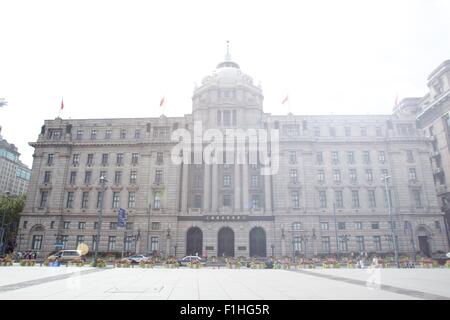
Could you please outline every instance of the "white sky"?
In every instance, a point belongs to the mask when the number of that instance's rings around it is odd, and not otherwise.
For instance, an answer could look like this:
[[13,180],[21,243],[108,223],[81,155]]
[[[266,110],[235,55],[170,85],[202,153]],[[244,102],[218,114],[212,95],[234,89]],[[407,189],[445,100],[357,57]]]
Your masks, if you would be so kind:
[[288,92],[291,110],[295,114],[386,114],[391,112],[395,97],[422,96],[427,92],[426,80],[431,71],[450,56],[450,0],[391,0],[363,1],[359,0],[271,1],[232,0],[148,1],[44,1],[1,0],[0,5],[0,97],[8,100],[8,107],[0,109],[0,121],[4,138],[18,146],[23,163],[31,165],[33,149],[27,143],[36,140],[44,120],[57,117],[62,97],[65,105],[61,118],[147,117],[160,115],[159,100],[166,96],[166,116],[180,116],[191,112],[191,100],[194,84],[210,73],[225,55],[225,40],[230,40],[230,49],[233,60],[239,63],[243,71],[253,77],[256,84],[261,82],[265,98],[264,111],[275,114],[285,114],[288,110],[280,104]]

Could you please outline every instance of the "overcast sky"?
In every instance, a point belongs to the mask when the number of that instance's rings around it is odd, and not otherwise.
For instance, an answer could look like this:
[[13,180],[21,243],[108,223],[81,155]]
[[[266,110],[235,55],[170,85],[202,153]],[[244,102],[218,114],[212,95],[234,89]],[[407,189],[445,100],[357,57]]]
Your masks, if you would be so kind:
[[253,1],[247,0],[205,1],[62,1],[37,1],[1,0],[0,5],[0,97],[8,100],[8,106],[0,109],[0,123],[3,137],[17,145],[24,163],[31,165],[33,149],[27,143],[36,140],[44,120],[57,117],[62,97],[65,105],[61,118],[155,117],[161,114],[159,103],[162,96],[166,97],[165,115],[180,116],[191,112],[191,98],[195,82],[200,84],[203,77],[211,73],[224,57],[228,39],[233,60],[239,63],[243,71],[253,77],[256,84],[261,83],[265,97],[264,108],[267,113],[284,114],[289,110],[280,103],[288,93],[291,111],[295,114],[390,114],[396,97],[421,96],[427,92],[426,81],[431,71],[450,56],[450,0],[306,1]]

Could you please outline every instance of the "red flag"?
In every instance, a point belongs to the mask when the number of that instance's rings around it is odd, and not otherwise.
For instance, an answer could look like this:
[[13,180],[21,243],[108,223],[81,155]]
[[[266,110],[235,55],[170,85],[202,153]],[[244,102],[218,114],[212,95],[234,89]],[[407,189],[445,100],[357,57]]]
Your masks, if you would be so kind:
[[165,97],[163,97],[160,102],[160,107],[162,107],[165,101]]
[[63,99],[62,99],[61,103],[61,107],[60,110],[63,110],[64,106]]
[[282,104],[285,104],[288,100],[288,95],[286,95],[286,96],[282,102]]

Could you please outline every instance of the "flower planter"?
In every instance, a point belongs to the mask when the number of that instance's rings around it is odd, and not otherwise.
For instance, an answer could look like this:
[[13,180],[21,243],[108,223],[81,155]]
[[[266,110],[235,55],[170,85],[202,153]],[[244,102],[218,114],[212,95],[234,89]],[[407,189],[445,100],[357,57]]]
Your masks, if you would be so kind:
[[21,265],[19,266],[35,266],[35,262],[36,264],[35,260],[21,260],[19,264]]

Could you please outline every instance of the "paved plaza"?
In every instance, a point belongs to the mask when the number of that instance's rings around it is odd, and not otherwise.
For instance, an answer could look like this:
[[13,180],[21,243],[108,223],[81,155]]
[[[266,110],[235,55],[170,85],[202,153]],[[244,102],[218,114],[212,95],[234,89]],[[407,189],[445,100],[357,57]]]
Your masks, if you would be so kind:
[[172,299],[201,300],[212,299],[235,300],[298,299],[402,299],[450,299],[450,269],[340,269],[288,270],[218,269],[188,269],[184,268],[174,269],[157,268],[153,269],[129,268],[117,268],[97,269],[89,267],[14,267],[0,267],[0,300],[15,299],[137,299]]

